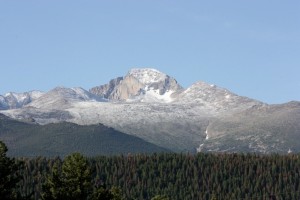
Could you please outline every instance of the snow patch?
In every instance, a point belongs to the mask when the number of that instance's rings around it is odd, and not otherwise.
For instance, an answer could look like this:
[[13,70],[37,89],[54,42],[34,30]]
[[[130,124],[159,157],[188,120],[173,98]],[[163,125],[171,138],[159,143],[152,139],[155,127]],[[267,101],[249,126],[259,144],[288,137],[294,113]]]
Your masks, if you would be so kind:
[[158,82],[162,81],[167,78],[166,77],[167,75],[155,69],[149,68],[134,68],[136,69],[131,69],[128,74],[134,77],[140,82],[144,84],[149,84]]
[[159,94],[159,90],[150,89],[149,91],[146,91],[145,95],[145,99],[155,99],[168,103],[173,101],[173,98],[170,96],[175,92],[171,90],[169,91],[167,91],[162,95]]
[[208,134],[208,130],[206,128],[205,134],[206,132],[206,136],[205,140],[208,140],[209,138]]
[[226,99],[228,99],[232,96],[228,94],[228,95],[225,96]]
[[[197,152],[201,152],[203,148],[204,144],[203,142],[202,144],[199,144],[201,145],[197,148],[196,149]],[[208,132],[208,127],[205,132],[206,136],[205,140],[208,140],[209,139]]]
[[143,93],[131,99],[127,99],[126,102],[145,102],[149,103],[153,102],[160,103],[169,103],[174,101],[173,97],[172,99],[172,94],[175,92],[171,90],[167,90],[164,94],[161,95],[159,89],[155,89],[151,87],[146,86]]
[[202,150],[202,148],[204,144],[199,144],[201,145],[197,148],[196,149],[197,152],[201,152]]

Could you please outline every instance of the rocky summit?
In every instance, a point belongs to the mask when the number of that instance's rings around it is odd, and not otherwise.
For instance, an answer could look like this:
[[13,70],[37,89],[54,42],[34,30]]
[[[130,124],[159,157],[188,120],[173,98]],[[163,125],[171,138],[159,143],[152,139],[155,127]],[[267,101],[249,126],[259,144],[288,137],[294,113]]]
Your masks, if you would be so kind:
[[183,88],[175,79],[155,69],[147,68],[131,69],[125,76],[112,79],[109,83],[91,88],[87,91],[81,88],[56,88],[48,92],[37,95],[29,100],[23,101],[18,100],[16,104],[8,104],[7,96],[0,96],[0,105],[1,113],[14,119],[34,122],[42,125],[51,123],[68,122],[80,125],[89,125],[102,124],[129,135],[137,137],[147,142],[166,149],[177,152],[246,152],[269,153],[274,152],[281,153],[300,152],[300,144],[298,140],[300,133],[300,102],[289,102],[278,105],[270,105],[248,97],[239,96],[222,87],[200,81],[187,88]]
[[153,69],[146,68],[144,69],[133,69],[129,71],[127,75],[123,77],[119,77],[111,80],[108,84],[95,87],[89,90],[90,92],[97,95],[110,100],[123,101],[137,101],[144,102],[146,101],[151,102],[156,101],[161,102],[168,102],[172,101],[171,95],[183,89],[177,82],[175,79],[157,70]]

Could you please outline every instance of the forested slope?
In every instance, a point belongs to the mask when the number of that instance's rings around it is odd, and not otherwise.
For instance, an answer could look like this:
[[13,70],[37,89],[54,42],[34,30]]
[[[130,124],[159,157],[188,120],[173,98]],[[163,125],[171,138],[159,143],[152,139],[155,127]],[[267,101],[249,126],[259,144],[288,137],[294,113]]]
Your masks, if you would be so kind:
[[112,155],[132,153],[141,153],[166,152],[170,150],[162,148],[138,138],[99,124],[84,126],[66,122],[43,125],[32,123],[26,123],[12,119],[0,114],[0,139],[6,143],[9,149],[8,154],[12,156],[23,157],[45,156],[48,157],[59,156],[63,157],[74,152],[79,152],[87,156],[104,155]]

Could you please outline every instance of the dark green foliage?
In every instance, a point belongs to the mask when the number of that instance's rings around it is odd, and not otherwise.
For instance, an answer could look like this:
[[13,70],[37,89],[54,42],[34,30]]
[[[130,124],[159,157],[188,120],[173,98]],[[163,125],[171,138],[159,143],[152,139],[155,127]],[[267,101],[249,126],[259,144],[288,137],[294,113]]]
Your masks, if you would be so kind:
[[66,157],[62,163],[58,159],[52,169],[52,173],[47,179],[45,183],[42,188],[42,193],[41,197],[45,200],[82,200],[86,199],[93,200],[123,200],[123,196],[120,189],[116,187],[112,187],[111,189],[107,189],[104,185],[97,182],[93,186],[92,182],[92,178],[90,169],[88,165],[87,159],[77,152]]
[[113,199],[113,196],[111,192],[107,189],[103,187],[100,187],[95,189],[93,195],[92,193],[91,199],[96,200],[109,200]]
[[123,198],[122,190],[118,187],[113,186],[110,190],[111,195],[112,193],[113,199],[114,200],[125,200],[124,196]]
[[121,190],[119,188],[113,187],[111,189],[107,189],[105,185],[99,185],[101,186],[96,186],[93,193],[90,198],[92,200],[123,200],[122,193],[121,195]]
[[5,144],[1,141],[0,142],[0,199],[3,200],[16,199],[18,196],[16,190],[18,182],[21,180],[21,176],[18,173],[20,166],[21,168],[21,162],[17,163],[14,159],[7,157],[6,153],[8,149],[7,148]]
[[154,197],[150,199],[153,200],[169,200],[169,198],[165,196],[157,195]]
[[87,160],[82,155],[78,153],[75,153],[71,155],[66,157],[63,163],[62,168],[62,180],[65,191],[64,190],[65,195],[70,197],[69,199],[77,200],[83,199],[88,196],[91,192],[92,188],[91,181],[91,173],[87,163]]
[[63,181],[61,177],[61,169],[59,169],[59,166],[57,162],[53,167],[52,174],[52,175],[47,177],[46,183],[42,186],[42,190],[43,194],[42,195],[42,199],[46,200],[57,199],[62,199],[64,195],[63,185]]
[[60,170],[58,164],[54,165],[54,168],[52,172],[52,176],[49,177],[43,189],[44,194],[42,195],[43,199],[54,199],[75,200],[79,200],[86,199],[92,193],[91,174],[86,160],[80,153],[75,153],[66,157]]
[[[96,183],[98,190],[98,196],[109,195],[114,192],[111,188],[115,186],[122,190],[122,194],[128,199],[147,199],[158,198],[157,195],[174,200],[213,199],[268,199],[272,195],[279,199],[300,199],[300,160],[299,155],[269,155],[239,154],[205,154],[201,153],[196,155],[180,154],[164,154],[142,155],[114,156],[108,157],[102,156],[88,159],[89,167],[91,171],[92,179],[92,183]],[[26,170],[21,171],[25,181],[21,189],[29,193],[35,189],[35,198],[38,198],[41,190],[40,184],[45,182],[46,174],[54,170],[53,166],[58,163],[58,169],[62,168],[62,164],[59,159],[49,159],[39,158],[35,159],[25,159]]]

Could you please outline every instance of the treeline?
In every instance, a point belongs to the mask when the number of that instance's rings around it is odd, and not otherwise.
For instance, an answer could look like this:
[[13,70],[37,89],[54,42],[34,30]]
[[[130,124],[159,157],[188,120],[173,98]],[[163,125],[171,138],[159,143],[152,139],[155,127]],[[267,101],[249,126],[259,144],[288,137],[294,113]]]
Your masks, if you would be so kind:
[[[89,169],[91,173],[91,183],[100,186],[108,191],[117,188],[124,199],[153,199],[157,195],[162,195],[158,199],[182,200],[217,199],[300,199],[300,160],[298,154],[280,155],[231,154],[208,154],[200,153],[195,155],[168,153],[160,153],[162,154],[144,155],[132,155],[107,157],[101,156],[87,159]],[[24,163],[24,167],[19,169],[22,179],[19,183],[18,190],[21,196],[31,196],[32,199],[40,199],[45,187],[55,172],[61,170],[64,163],[60,158],[48,159],[40,157],[33,159],[19,159]]]

